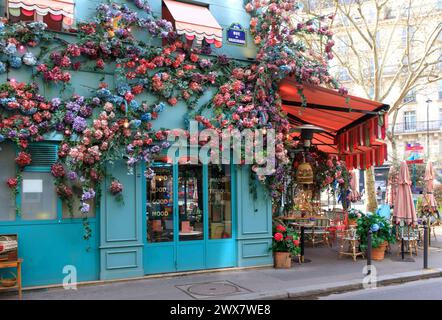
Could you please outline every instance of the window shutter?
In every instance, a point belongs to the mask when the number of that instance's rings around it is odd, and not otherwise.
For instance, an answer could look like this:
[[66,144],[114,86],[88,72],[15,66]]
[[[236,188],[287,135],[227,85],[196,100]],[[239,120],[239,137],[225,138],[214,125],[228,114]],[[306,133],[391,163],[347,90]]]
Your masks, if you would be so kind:
[[28,148],[32,158],[32,161],[29,167],[49,167],[53,165],[57,160],[58,147],[56,144],[44,143],[31,143]]

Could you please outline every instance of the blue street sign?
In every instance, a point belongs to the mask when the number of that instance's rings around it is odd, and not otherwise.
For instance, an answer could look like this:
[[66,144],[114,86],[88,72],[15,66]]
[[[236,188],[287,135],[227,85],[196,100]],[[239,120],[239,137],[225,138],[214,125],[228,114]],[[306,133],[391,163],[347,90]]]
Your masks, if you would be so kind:
[[227,41],[230,43],[238,45],[246,45],[246,32],[242,26],[238,23],[233,23],[227,30]]

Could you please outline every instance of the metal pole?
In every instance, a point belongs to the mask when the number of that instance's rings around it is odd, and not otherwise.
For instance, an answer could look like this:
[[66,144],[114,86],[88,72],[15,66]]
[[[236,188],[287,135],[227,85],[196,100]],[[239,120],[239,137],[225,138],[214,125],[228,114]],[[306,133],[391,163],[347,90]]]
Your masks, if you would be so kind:
[[371,260],[372,242],[372,233],[371,228],[368,232],[367,239],[367,275],[370,275],[371,273]]
[[429,106],[432,101],[431,99],[427,99],[426,104],[427,102],[427,161],[429,160],[430,154],[430,144],[429,139],[430,141],[429,126]]
[[305,237],[304,226],[301,226],[301,263],[304,263],[304,253]]
[[424,262],[423,260],[424,269],[428,269],[428,234],[428,230],[427,221],[425,221],[423,222],[424,226]]

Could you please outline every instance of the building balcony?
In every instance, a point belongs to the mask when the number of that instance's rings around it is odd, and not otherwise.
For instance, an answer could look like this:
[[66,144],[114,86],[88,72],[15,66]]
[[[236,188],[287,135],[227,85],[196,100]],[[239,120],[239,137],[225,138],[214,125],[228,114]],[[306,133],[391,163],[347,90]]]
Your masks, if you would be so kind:
[[[395,134],[410,133],[418,133],[427,132],[427,130],[432,131],[430,132],[438,131],[442,131],[442,120],[433,120],[431,121],[422,121],[410,122],[396,123],[394,131]],[[392,130],[392,126],[390,124],[389,128],[390,132]]]

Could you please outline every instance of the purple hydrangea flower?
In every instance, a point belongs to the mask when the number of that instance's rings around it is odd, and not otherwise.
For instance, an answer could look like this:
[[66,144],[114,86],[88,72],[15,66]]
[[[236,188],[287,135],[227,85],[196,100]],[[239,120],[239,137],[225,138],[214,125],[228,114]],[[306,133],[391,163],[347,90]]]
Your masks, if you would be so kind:
[[87,125],[87,123],[85,119],[82,117],[78,116],[74,118],[73,125],[73,129],[78,132],[82,132],[86,129]]
[[80,210],[81,212],[86,214],[88,213],[90,209],[90,205],[87,203],[83,202]]
[[94,190],[90,188],[91,189],[89,189],[85,191],[83,191],[83,192],[81,200],[84,201],[85,201],[95,198],[95,192]]
[[75,174],[77,173],[72,171],[67,174],[67,175],[70,180],[73,181],[77,180],[78,176],[79,175]]

